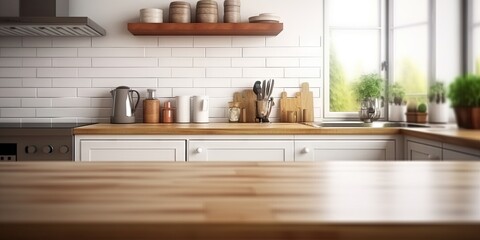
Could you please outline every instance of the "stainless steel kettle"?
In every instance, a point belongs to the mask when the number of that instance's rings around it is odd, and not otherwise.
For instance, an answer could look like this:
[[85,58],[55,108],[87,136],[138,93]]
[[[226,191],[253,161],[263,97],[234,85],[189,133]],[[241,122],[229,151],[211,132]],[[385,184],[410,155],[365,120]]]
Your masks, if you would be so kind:
[[[135,123],[135,116],[134,114],[140,99],[140,96],[137,90],[132,90],[126,86],[120,86],[115,89],[110,91],[113,99],[112,114],[111,119],[111,123]],[[133,104],[133,93],[137,94],[136,95],[137,99],[135,104]]]

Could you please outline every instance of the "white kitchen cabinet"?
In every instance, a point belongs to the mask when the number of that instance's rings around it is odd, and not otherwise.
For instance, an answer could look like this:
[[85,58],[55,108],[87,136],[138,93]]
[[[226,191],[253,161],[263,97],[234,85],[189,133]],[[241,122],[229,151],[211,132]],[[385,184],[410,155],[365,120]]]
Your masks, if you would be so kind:
[[444,144],[443,147],[443,159],[446,160],[461,160],[459,161],[466,160],[471,160],[475,161],[476,160],[480,160],[480,149],[475,149],[458,146],[449,144]]
[[416,139],[408,138],[406,142],[406,146],[407,150],[406,154],[407,160],[438,160],[438,161],[443,159],[442,148],[441,143],[431,141]]
[[148,139],[125,137],[102,138],[82,138],[76,140],[76,161],[171,161],[177,161],[184,162],[186,159],[186,140]]
[[240,139],[236,140],[232,139],[210,139],[206,140],[194,139],[189,141],[188,154],[188,161],[294,161],[293,145],[294,146],[293,140],[265,139],[258,139],[258,137],[250,137],[250,139]]
[[368,160],[372,160],[376,161],[380,160],[392,160],[401,159],[401,155],[397,155],[396,148],[401,149],[402,142],[398,136],[322,136],[316,139],[308,136],[298,136],[295,141],[295,161],[329,161],[327,160],[337,161],[348,160],[346,161]]

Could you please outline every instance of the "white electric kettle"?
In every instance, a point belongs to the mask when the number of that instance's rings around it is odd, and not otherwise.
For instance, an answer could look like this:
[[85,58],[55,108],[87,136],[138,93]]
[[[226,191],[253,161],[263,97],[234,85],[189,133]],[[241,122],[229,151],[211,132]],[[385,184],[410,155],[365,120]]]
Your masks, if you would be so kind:
[[207,96],[193,96],[192,99],[192,108],[193,122],[196,123],[208,123],[209,121],[209,97]]
[[[140,95],[136,90],[132,90],[126,86],[120,86],[115,89],[110,91],[113,99],[112,114],[111,119],[111,123],[135,123],[135,114],[134,116],[135,111],[140,99]],[[135,93],[137,98],[136,102],[137,103],[133,104],[133,93]]]

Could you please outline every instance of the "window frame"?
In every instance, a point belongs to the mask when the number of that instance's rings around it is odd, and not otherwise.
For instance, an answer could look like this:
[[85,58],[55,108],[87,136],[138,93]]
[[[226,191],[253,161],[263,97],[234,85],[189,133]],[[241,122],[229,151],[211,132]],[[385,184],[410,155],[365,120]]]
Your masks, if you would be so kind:
[[[464,49],[465,53],[465,58],[467,68],[465,69],[467,73],[475,73],[475,69],[480,72],[480,69],[477,70],[475,64],[476,58],[475,60],[474,43],[474,29],[480,29],[480,22],[474,22],[473,12],[474,0],[468,0],[464,2],[466,5],[465,10],[465,14],[466,22],[465,20],[466,28],[466,33],[465,40],[466,48]],[[476,47],[480,49],[480,44]]]
[[[324,75],[324,106],[323,117],[324,119],[333,120],[337,119],[341,120],[346,119],[355,120],[359,119],[357,112],[331,112],[330,109],[330,59],[330,35],[331,29],[336,30],[380,30],[379,38],[380,45],[378,69],[380,74],[386,79],[387,78],[386,71],[382,68],[383,63],[387,61],[388,54],[386,50],[388,42],[387,29],[387,0],[377,0],[379,3],[379,8],[380,12],[378,20],[381,26],[377,27],[356,27],[330,26],[329,21],[328,2],[333,0],[324,0],[324,70],[325,68]],[[384,111],[381,119],[383,119],[386,115]]]

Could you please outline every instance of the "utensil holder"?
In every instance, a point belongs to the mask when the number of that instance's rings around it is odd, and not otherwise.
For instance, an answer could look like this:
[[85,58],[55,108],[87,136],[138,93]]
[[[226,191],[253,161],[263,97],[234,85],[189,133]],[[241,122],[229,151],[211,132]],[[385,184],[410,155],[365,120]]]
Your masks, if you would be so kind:
[[270,100],[256,100],[256,121],[262,123],[270,122],[268,118],[271,112],[273,105],[274,105],[273,98],[268,99]]

